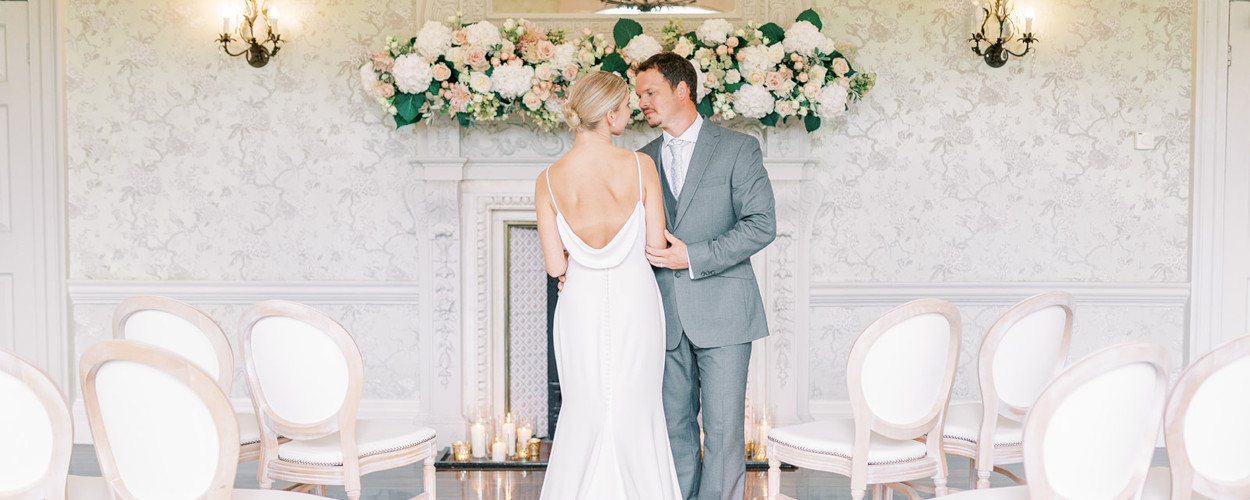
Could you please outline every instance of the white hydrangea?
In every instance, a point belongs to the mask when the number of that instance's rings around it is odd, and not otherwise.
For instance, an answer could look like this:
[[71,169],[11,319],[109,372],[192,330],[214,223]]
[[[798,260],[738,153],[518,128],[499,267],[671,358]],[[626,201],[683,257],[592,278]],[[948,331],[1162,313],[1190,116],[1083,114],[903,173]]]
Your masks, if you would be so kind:
[[433,72],[430,64],[416,54],[406,54],[396,58],[392,71],[397,89],[401,92],[412,94],[421,93],[427,90],[433,77]]
[[741,58],[739,62],[739,71],[744,75],[749,75],[756,72],[765,73],[772,71],[775,65],[773,61],[768,47],[761,45],[743,47],[738,53]]
[[744,116],[751,118],[762,118],[772,112],[774,109],[775,100],[771,92],[761,86],[747,84],[740,87],[734,94],[733,107],[736,112]]
[[622,52],[627,57],[634,61],[640,62],[662,51],[663,49],[659,41],[648,35],[636,35],[624,48]]
[[816,98],[816,114],[822,118],[832,118],[842,114],[845,110],[847,99],[847,89],[834,83],[823,88]]
[[698,64],[691,61],[691,64],[696,74],[696,97],[695,101],[696,103],[702,100],[708,92],[706,87],[707,83],[707,77],[700,69]]
[[516,65],[510,64],[496,67],[491,76],[491,86],[500,96],[506,99],[512,99],[523,95],[532,88],[531,81],[534,77],[534,67],[526,65]]
[[482,72],[471,72],[469,80],[469,87],[475,92],[484,94],[490,92],[492,88],[492,81],[491,77]]
[[481,21],[465,27],[469,45],[488,48],[501,44],[501,38],[499,29],[494,25],[487,21]]
[[786,52],[796,52],[804,56],[810,57],[815,55],[815,50],[823,44],[826,38],[817,27],[807,21],[799,21],[795,23],[785,32],[784,44]]
[[550,61],[551,66],[558,70],[562,70],[566,67],[577,62],[577,46],[571,43],[565,43],[555,46],[554,54]]
[[828,37],[824,37],[824,38],[820,43],[818,47],[820,52],[826,55],[832,54],[836,49],[836,44],[833,39]]
[[733,32],[733,25],[724,19],[709,19],[700,25],[696,30],[696,36],[706,44],[712,45],[724,43],[727,39],[730,33]]
[[451,48],[451,42],[452,30],[442,23],[435,21],[428,21],[417,33],[414,47],[418,54],[431,60],[444,53]]
[[683,36],[676,43],[673,49],[674,53],[684,58],[689,58],[694,52],[695,48],[692,42],[688,38]]

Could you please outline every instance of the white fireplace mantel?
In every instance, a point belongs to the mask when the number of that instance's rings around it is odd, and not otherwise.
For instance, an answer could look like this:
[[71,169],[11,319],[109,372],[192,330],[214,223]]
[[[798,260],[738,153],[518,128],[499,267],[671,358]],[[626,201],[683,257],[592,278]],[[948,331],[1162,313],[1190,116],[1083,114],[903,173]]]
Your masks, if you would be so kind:
[[[534,220],[533,195],[535,177],[571,146],[571,137],[566,131],[544,132],[520,122],[496,122],[465,129],[447,121],[417,124],[417,156],[413,163],[416,177],[410,196],[422,199],[422,233],[423,289],[434,291],[432,298],[421,302],[424,331],[434,333],[423,337],[437,360],[429,401],[461,401],[460,407],[428,408],[439,421],[455,421],[475,411],[502,413],[502,376],[498,351],[503,334],[502,279],[496,260],[502,258],[501,228],[505,222]],[[809,181],[815,166],[809,136],[799,127],[766,128],[758,124],[732,123],[727,126],[759,138],[777,202],[778,233],[776,241],[753,259],[769,317],[771,336],[756,343],[752,357],[747,400],[754,408],[770,408],[779,424],[809,419],[806,394],[799,394],[806,386],[806,346],[805,325],[809,285],[806,278],[812,219],[823,195],[819,185]],[[659,132],[641,127],[627,131],[616,143],[636,150]]]

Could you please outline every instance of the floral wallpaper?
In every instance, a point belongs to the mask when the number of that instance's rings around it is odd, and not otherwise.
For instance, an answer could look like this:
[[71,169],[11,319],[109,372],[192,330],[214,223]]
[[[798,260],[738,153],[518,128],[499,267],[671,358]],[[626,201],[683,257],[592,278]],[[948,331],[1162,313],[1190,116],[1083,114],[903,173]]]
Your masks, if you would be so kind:
[[[814,189],[813,222],[808,280],[812,283],[1021,282],[1183,283],[1188,281],[1192,6],[1187,0],[1035,0],[1038,52],[991,69],[967,48],[973,4],[966,0],[811,0],[833,37],[858,46],[857,65],[877,72],[877,86],[863,102],[813,135]],[[428,236],[422,212],[428,190],[415,184],[414,164],[422,155],[411,127],[398,132],[358,87],[357,60],[392,35],[415,32],[424,2],[323,0],[281,3],[283,50],[265,68],[251,68],[242,59],[220,55],[212,41],[220,28],[221,3],[198,0],[69,0],[66,5],[69,276],[75,280],[306,281],[439,281],[446,277],[421,276],[419,245]],[[357,304],[323,308],[358,334],[366,360],[366,398],[414,399],[422,377],[433,376],[416,361],[419,307]],[[809,350],[807,397],[815,401],[845,398],[845,357],[851,338],[884,307],[811,307],[804,333]],[[1180,353],[1185,343],[1183,308],[1080,308],[1072,353],[1074,357],[1121,338],[1156,340]],[[488,135],[515,125],[493,124],[466,133],[465,148],[500,147],[500,156],[545,157],[562,151],[569,138],[542,134],[506,143]],[[964,309],[966,348],[956,399],[975,396],[975,381],[967,370],[978,339],[1004,306]],[[74,359],[87,345],[109,336],[109,306],[73,305]],[[206,307],[229,331],[245,304]],[[1132,132],[1145,130],[1159,137],[1155,150],[1133,150]],[[654,132],[632,133],[624,143],[643,144]],[[420,301],[436,294],[423,288]]]
[[[859,66],[878,72],[877,88],[836,127],[817,131],[818,180],[826,195],[816,217],[813,245],[821,250],[812,270],[812,281],[853,282],[1033,281],[1184,282],[1188,279],[1192,11],[1188,1],[1032,0],[1036,12],[1037,52],[991,69],[968,48],[973,3],[966,1],[813,1],[830,31],[859,46]],[[1132,131],[1154,132],[1159,140],[1153,151],[1133,150]]]

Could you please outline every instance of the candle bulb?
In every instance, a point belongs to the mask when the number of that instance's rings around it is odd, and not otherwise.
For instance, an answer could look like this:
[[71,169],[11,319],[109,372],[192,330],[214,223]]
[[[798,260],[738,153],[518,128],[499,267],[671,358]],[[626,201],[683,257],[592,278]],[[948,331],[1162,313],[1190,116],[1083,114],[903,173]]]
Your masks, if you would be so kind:
[[230,22],[233,14],[229,8],[225,8],[227,9],[223,9],[222,16],[222,33],[230,33]]
[[278,29],[278,23],[280,15],[279,10],[276,6],[268,8],[268,13],[270,21],[270,32],[276,34]]
[[485,457],[487,452],[486,443],[486,435],[485,428],[481,421],[476,421],[471,428],[470,436],[472,456],[475,458],[481,458]]
[[491,460],[495,462],[501,462],[505,460],[505,453],[506,449],[504,443],[497,437],[492,444],[491,453]]
[[1024,13],[1026,26],[1025,29],[1025,33],[1028,34],[1032,33],[1032,26],[1034,15],[1034,9],[1030,6],[1026,7]]
[[516,454],[517,431],[515,423],[512,421],[510,412],[505,415],[502,432],[503,436],[503,442],[505,443],[507,455],[512,456]]

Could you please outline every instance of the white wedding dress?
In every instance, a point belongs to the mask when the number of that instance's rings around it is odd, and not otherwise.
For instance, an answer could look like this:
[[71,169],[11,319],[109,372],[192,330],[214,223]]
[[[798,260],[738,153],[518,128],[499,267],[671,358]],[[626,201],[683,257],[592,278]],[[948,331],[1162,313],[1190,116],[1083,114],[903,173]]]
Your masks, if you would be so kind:
[[641,197],[641,168],[639,164],[639,201],[619,232],[602,248],[590,247],[570,229],[552,194],[560,237],[569,254],[566,281],[557,304],[553,326],[555,357],[563,399],[541,497],[546,500],[618,499],[635,500],[681,499],[669,443],[661,395],[665,353],[665,328],[661,298],[651,266],[645,256],[646,217]]

